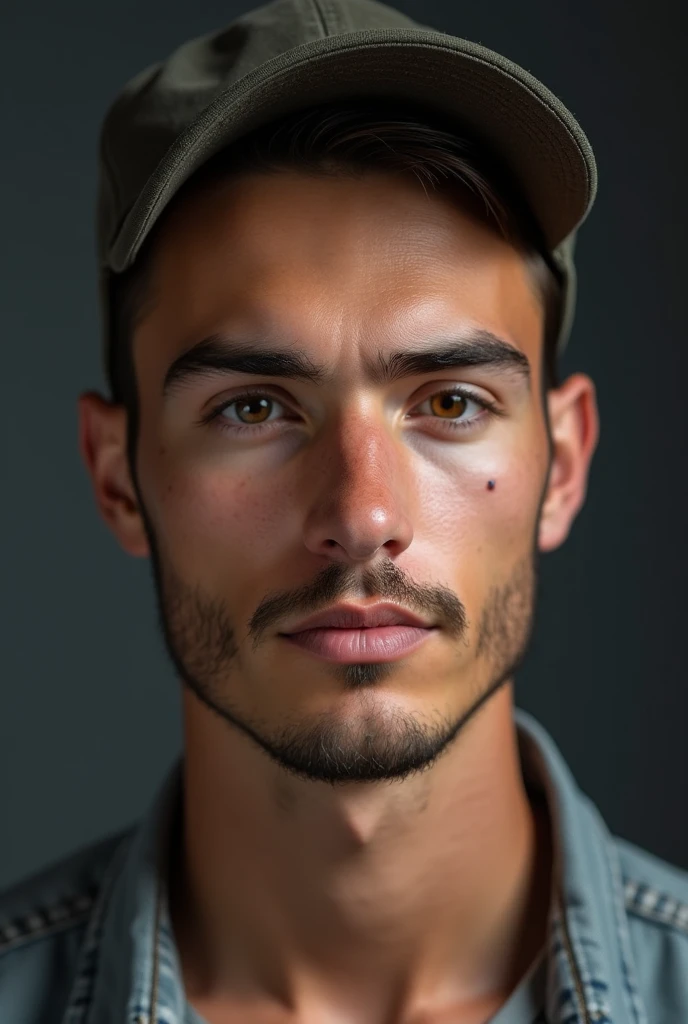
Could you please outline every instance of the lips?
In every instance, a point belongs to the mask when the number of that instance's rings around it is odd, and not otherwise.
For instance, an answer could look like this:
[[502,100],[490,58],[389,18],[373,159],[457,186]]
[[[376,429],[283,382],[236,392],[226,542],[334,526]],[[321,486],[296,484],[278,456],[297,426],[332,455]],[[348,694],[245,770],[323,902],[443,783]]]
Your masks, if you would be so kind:
[[432,624],[395,604],[384,603],[365,607],[342,604],[309,617],[291,626],[283,632],[289,635],[311,629],[323,628],[346,629],[356,629],[400,625],[424,628],[431,628]]

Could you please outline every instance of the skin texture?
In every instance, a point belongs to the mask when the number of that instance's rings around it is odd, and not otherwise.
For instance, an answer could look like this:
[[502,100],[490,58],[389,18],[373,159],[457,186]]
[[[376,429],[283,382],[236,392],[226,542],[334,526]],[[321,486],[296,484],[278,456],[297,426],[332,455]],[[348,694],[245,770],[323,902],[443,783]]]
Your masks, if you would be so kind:
[[[482,1024],[502,1005],[543,944],[555,856],[545,806],[530,799],[522,778],[512,714],[514,672],[525,654],[533,625],[539,555],[563,544],[584,498],[599,429],[594,384],[578,373],[547,394],[552,458],[541,396],[542,311],[520,254],[448,199],[426,193],[416,182],[380,174],[330,178],[288,172],[242,178],[193,197],[172,210],[159,239],[153,302],[133,337],[140,415],[135,487],[126,464],[126,411],[91,392],[80,397],[80,443],[101,514],[129,555],[151,558],[166,644],[184,688],[184,805],[171,870],[171,910],[188,999],[210,1023]],[[288,644],[278,633],[287,624],[344,599],[363,604],[395,600],[438,626],[420,649],[396,661],[334,666]],[[195,377],[162,399],[162,382],[169,365],[191,345],[218,331],[255,344],[301,348],[333,373],[326,385],[231,372]],[[489,330],[528,357],[532,387],[516,377],[479,367],[448,369],[382,384],[371,383],[364,368],[374,356],[451,337],[472,328]],[[262,415],[252,405],[243,421],[272,427],[243,437],[199,421],[209,410],[249,387],[258,387],[269,400]],[[436,393],[456,384],[495,402],[502,415],[492,416],[469,401],[444,412]],[[474,429],[448,432],[443,419],[476,420]],[[224,410],[225,423],[240,425],[241,403]]]

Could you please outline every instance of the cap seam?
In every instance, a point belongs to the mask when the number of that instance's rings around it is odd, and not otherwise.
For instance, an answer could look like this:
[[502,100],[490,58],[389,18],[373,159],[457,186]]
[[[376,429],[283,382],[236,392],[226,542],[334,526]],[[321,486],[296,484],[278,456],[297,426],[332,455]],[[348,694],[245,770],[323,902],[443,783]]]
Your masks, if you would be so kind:
[[322,37],[327,38],[331,35],[327,21],[319,0],[309,0],[319,22],[322,35]]
[[[560,126],[565,129],[567,136],[574,144],[583,164],[586,189],[586,207],[590,204],[592,196],[592,180],[586,154],[570,127],[548,100],[535,92],[530,85],[513,75],[509,70],[489,62],[480,56],[466,55],[471,61],[500,73],[516,85],[526,90],[531,97],[555,117]],[[192,145],[209,127],[220,119],[219,104],[222,98],[238,84],[232,83],[213,100],[198,117],[194,125],[194,129],[183,151],[188,151]],[[451,53],[451,48],[432,43],[409,41],[395,41],[391,44],[385,42],[359,43],[357,49],[362,51],[379,52],[394,48],[420,47],[425,50]],[[137,233],[132,247],[136,248],[142,235],[146,230],[161,194],[169,181],[177,162],[171,166],[153,194],[149,212]],[[311,54],[284,68],[276,69],[269,78],[255,84],[263,86],[295,71],[314,60]],[[524,124],[532,128],[535,123],[531,117],[525,117]],[[559,147],[553,148],[562,167],[562,155]],[[214,114],[204,121],[204,117],[210,109],[217,107]],[[166,159],[175,143],[164,154],[160,162]],[[344,47],[332,53],[338,55],[346,51]],[[570,182],[569,174],[565,174],[565,179]],[[225,108],[220,114],[228,113]],[[144,192],[139,192],[138,200]]]
[[[585,166],[586,181],[589,185],[591,180],[586,155],[578,140],[567,123],[556,109],[545,97],[541,97],[530,85],[513,75],[509,70],[487,61],[480,56],[460,54],[481,65],[498,71],[517,85],[527,90],[530,96],[544,106],[555,116],[560,125],[565,128],[569,137],[575,144]],[[402,40],[391,43],[379,42],[358,44],[356,49],[367,50],[373,52],[392,48],[420,47],[430,50],[437,50],[444,53],[451,52],[451,48],[434,43],[409,41]],[[281,74],[287,74],[298,69],[316,58],[310,55],[285,68],[281,68],[261,83],[278,78]],[[204,114],[221,99],[224,95],[239,83],[235,82],[218,94],[212,102],[199,116],[199,123]],[[341,53],[345,51],[344,47],[333,53]],[[346,35],[355,33],[342,33]]]

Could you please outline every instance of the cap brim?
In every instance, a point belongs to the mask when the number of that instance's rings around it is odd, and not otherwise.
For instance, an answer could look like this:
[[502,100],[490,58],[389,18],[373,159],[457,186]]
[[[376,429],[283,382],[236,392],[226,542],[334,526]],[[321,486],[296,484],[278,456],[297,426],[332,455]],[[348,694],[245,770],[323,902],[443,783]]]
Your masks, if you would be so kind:
[[148,232],[178,189],[203,163],[230,142],[278,116],[317,103],[358,96],[379,95],[424,102],[456,118],[484,139],[515,175],[552,251],[583,222],[593,203],[597,185],[597,173],[592,148],[576,119],[556,97],[529,73],[502,56],[477,44],[433,31],[390,29],[336,35],[294,48],[265,63],[226,89],[180,134],[151,175],[109,247],[106,264],[116,273],[131,265]]

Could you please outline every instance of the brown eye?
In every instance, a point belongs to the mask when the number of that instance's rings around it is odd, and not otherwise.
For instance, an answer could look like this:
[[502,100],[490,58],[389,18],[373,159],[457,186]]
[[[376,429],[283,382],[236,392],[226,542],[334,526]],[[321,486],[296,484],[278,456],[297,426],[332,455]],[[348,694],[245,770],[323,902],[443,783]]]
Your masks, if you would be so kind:
[[276,400],[268,396],[258,395],[250,395],[235,399],[224,407],[223,415],[230,409],[234,410],[239,422],[248,425],[259,425],[265,423]]
[[[451,431],[468,431],[488,423],[492,416],[500,415],[494,402],[478,396],[459,386],[455,386],[450,389],[434,393],[417,407],[423,415],[427,415],[436,422],[440,421],[444,429]],[[471,406],[479,412],[466,415],[467,409]],[[428,411],[423,414],[423,406]]]
[[428,400],[433,413],[440,418],[447,419],[459,418],[465,412],[468,399],[460,393],[444,392],[433,396]]
[[210,412],[201,422],[209,424],[214,423],[223,431],[235,436],[259,436],[280,429],[283,425],[282,421],[290,419],[287,413],[288,407],[280,400],[272,396],[269,391],[261,389],[246,391],[221,404]]

